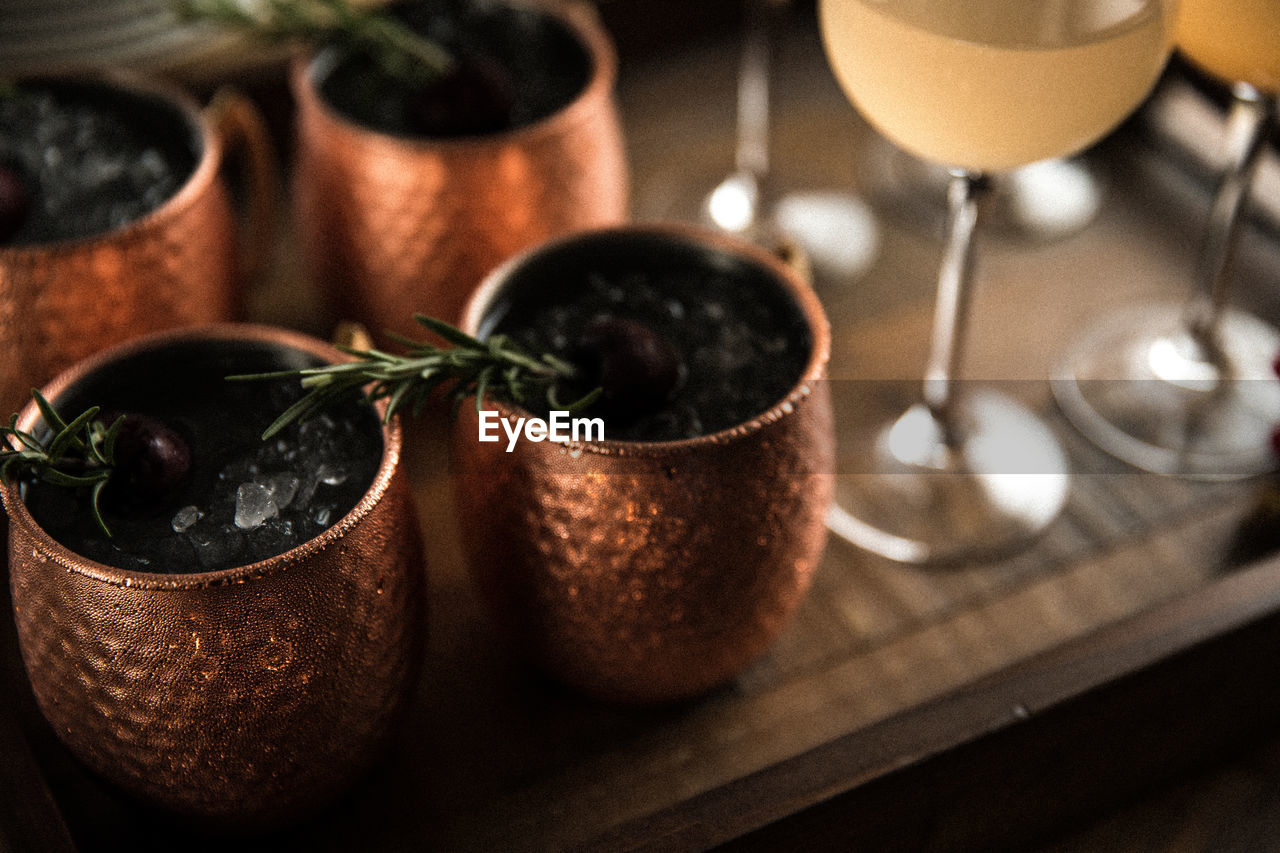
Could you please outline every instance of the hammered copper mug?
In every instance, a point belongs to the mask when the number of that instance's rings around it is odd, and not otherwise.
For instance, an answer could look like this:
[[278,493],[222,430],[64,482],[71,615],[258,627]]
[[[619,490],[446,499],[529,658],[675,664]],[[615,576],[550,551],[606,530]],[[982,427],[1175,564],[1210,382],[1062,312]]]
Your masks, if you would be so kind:
[[545,118],[502,132],[454,138],[410,137],[372,130],[337,110],[320,91],[338,59],[331,51],[294,65],[291,85],[297,105],[297,149],[294,188],[298,227],[306,267],[339,316],[360,321],[376,335],[387,329],[409,336],[419,331],[412,318],[417,311],[456,323],[473,288],[499,263],[524,248],[576,230],[622,222],[627,214],[628,174],[613,90],[617,63],[612,43],[588,4],[541,4],[511,0],[491,5],[487,14],[516,14],[514,32],[531,32],[558,48],[541,46],[549,61],[580,53],[585,83],[572,100]]
[[[382,453],[372,482],[355,508],[317,536],[275,557],[222,571],[191,572],[192,565],[172,565],[153,572],[130,571],[95,562],[59,544],[35,522],[16,486],[2,488],[10,519],[10,584],[22,657],[39,707],[63,742],[91,769],[145,802],[222,827],[255,828],[282,823],[313,810],[334,797],[371,765],[414,687],[424,632],[424,582],[419,537],[404,470],[400,464],[401,434],[397,424],[381,425],[371,411],[367,427],[381,437]],[[194,367],[207,372],[291,369],[342,357],[328,345],[293,332],[258,326],[216,326],[165,333],[125,344],[73,367],[43,389],[54,403],[85,393],[89,383]],[[40,413],[28,404],[19,421],[21,429],[36,429]]]
[[[682,226],[634,226],[586,233],[556,241],[523,254],[494,272],[475,294],[465,314],[464,330],[484,337],[506,293],[543,290],[551,279],[574,282],[623,270],[631,281],[653,270],[708,271],[776,289],[793,300],[810,338],[807,362],[791,389],[766,410],[731,428],[691,439],[657,442],[554,442],[480,443],[474,407],[465,406],[455,429],[456,478],[463,545],[475,576],[517,646],[554,677],[587,694],[604,700],[649,703],[691,697],[727,681],[763,653],[782,630],[807,591],[826,540],[825,513],[832,495],[834,455],[833,420],[825,373],[830,343],[828,324],[815,294],[794,270],[762,250],[719,234]],[[529,413],[489,399],[483,406],[510,420]]]
[[[120,228],[83,238],[35,245],[0,246],[0,410],[6,416],[21,406],[33,384],[46,382],[58,372],[101,349],[139,335],[187,325],[230,320],[238,314],[241,281],[261,259],[274,203],[274,165],[265,129],[249,102],[225,91],[204,111],[182,90],[122,74],[94,78],[46,80],[36,82],[122,106],[147,124],[149,130],[190,148],[196,166],[183,185],[157,209]],[[237,245],[237,221],[221,171],[229,147],[244,148],[249,197],[245,252]]]

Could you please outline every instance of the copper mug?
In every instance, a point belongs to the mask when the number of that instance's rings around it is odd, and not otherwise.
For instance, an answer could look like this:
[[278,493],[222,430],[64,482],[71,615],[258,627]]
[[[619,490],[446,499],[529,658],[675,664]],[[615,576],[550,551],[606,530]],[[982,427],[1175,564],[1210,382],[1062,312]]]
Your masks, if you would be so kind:
[[[829,326],[815,294],[794,270],[766,252],[726,236],[684,226],[637,226],[586,233],[544,245],[502,266],[486,280],[468,305],[463,328],[478,334],[503,293],[536,281],[535,266],[573,282],[620,259],[628,272],[660,269],[751,270],[791,297],[807,325],[812,343],[806,366],[792,388],[769,409],[729,429],[687,440],[640,443],[608,440],[585,443],[520,442],[508,453],[504,443],[479,443],[475,408],[467,406],[455,429],[456,477],[463,544],[476,579],[520,648],[549,673],[590,696],[613,701],[649,703],[692,697],[732,678],[765,650],[782,630],[807,591],[826,539],[825,514],[833,488],[834,434],[829,390],[824,379],[830,344]],[[513,406],[485,401],[509,421],[526,413]]]
[[356,319],[376,334],[388,329],[408,336],[420,333],[411,316],[417,311],[456,323],[473,288],[501,261],[528,247],[575,230],[623,222],[627,213],[628,175],[614,93],[617,59],[611,42],[589,4],[541,5],[510,0],[502,6],[532,9],[544,27],[561,27],[579,44],[590,68],[586,84],[572,101],[544,119],[503,132],[447,139],[413,138],[374,131],[339,112],[317,90],[333,66],[331,53],[294,64],[291,87],[297,104],[297,149],[294,191],[300,240],[306,267],[340,317]]
[[[129,571],[93,562],[58,543],[36,523],[15,486],[2,488],[10,519],[10,582],[16,626],[25,667],[40,709],[68,748],[91,769],[145,802],[221,827],[256,828],[287,822],[331,800],[372,764],[412,692],[424,637],[424,583],[419,536],[401,455],[401,429],[394,423],[380,427],[383,450],[375,478],[355,508],[319,535],[277,557],[221,571],[188,573],[183,565],[156,572]],[[172,369],[207,359],[237,358],[235,371],[289,368],[342,357],[326,344],[296,333],[268,327],[227,325],[164,333],[124,344],[72,367],[43,389],[54,403],[96,377],[128,375],[139,359],[163,359]],[[19,426],[30,431],[40,420],[34,403],[23,410]]]
[[[157,209],[120,228],[83,238],[29,246],[0,246],[0,409],[6,417],[20,406],[33,385],[48,381],[58,372],[101,349],[139,335],[187,325],[230,320],[238,314],[241,276],[251,273],[264,254],[276,180],[270,145],[262,122],[247,100],[224,91],[204,111],[182,90],[122,74],[96,78],[40,81],[49,86],[74,87],[148,115],[156,127],[191,143],[197,165],[180,189]],[[244,148],[249,195],[245,245],[237,246],[237,220],[221,170],[229,148]]]

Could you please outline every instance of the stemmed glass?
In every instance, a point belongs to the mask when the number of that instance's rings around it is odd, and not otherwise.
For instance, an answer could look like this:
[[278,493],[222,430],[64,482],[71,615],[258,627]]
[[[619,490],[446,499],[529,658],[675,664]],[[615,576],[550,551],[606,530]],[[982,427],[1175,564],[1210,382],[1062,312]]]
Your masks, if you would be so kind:
[[1250,184],[1263,154],[1280,87],[1280,5],[1272,0],[1182,0],[1178,24],[1178,45],[1195,64],[1233,85],[1225,139],[1225,170],[1210,211],[1201,249],[1195,289],[1185,304],[1145,306],[1101,324],[1070,353],[1054,383],[1055,394],[1069,419],[1098,446],[1140,468],[1164,474],[1200,479],[1236,479],[1275,468],[1276,458],[1268,440],[1280,419],[1280,386],[1272,366],[1280,353],[1280,332],[1260,319],[1228,305],[1234,251],[1239,239]]
[[840,503],[828,518],[831,529],[854,543],[896,560],[937,562],[993,554],[1023,541],[1048,526],[1064,504],[1069,483],[1066,457],[1052,431],[1022,404],[991,389],[961,395],[959,377],[972,289],[973,237],[988,184],[985,174],[1079,151],[1116,126],[1149,92],[1170,51],[1173,0],[1028,0],[1015,4],[998,0],[819,0],[820,22],[828,57],[844,90],[867,119],[894,142],[923,158],[950,165],[948,232],[939,278],[933,334],[921,401],[882,428],[841,484]]
[[771,68],[779,20],[790,5],[790,0],[744,0],[745,16],[737,83],[734,170],[705,195],[700,206],[700,217],[706,224],[773,249],[791,241],[807,252],[810,264],[849,278],[860,274],[874,261],[880,232],[868,205],[854,195],[837,191],[776,193],[770,162]]

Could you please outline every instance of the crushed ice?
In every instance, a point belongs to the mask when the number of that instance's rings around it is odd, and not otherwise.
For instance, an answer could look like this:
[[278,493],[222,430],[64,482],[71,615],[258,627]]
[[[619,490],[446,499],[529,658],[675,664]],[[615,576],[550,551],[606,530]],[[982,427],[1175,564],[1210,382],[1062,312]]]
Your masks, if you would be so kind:
[[276,517],[279,513],[279,509],[273,499],[270,491],[264,486],[258,483],[245,483],[238,487],[234,520],[236,526],[242,530],[253,530],[270,518]]
[[198,507],[192,505],[184,507],[178,510],[174,516],[171,523],[172,529],[177,533],[182,533],[186,531],[199,521],[203,514],[200,511]]
[[173,162],[154,145],[155,127],[142,127],[119,111],[59,97],[36,86],[17,89],[17,94],[0,98],[0,128],[22,129],[13,133],[0,133],[0,162],[14,166],[33,190],[35,202],[27,221],[13,238],[14,244],[37,243],[86,236],[107,231],[133,221],[164,203],[179,190],[190,171],[191,163]]
[[184,537],[201,567],[222,566],[234,561],[266,559],[286,551],[316,535],[337,520],[338,488],[351,478],[350,464],[342,455],[350,450],[342,441],[356,430],[352,422],[324,413],[302,423],[291,436],[260,445],[252,455],[234,460],[221,469],[212,504],[205,507],[185,506],[173,517],[172,528]]

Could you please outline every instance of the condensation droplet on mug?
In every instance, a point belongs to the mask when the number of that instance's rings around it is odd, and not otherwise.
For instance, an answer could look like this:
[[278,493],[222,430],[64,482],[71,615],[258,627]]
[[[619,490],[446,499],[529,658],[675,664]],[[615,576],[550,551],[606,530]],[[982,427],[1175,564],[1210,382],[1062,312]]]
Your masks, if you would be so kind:
[[293,661],[293,647],[290,642],[273,638],[264,647],[261,654],[261,660],[264,667],[271,671],[278,671],[288,666]]
[[220,663],[217,659],[208,656],[200,655],[193,660],[193,666],[195,673],[195,681],[202,683],[206,683],[213,680],[219,673],[221,668]]

